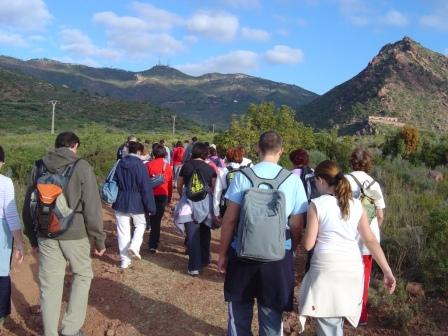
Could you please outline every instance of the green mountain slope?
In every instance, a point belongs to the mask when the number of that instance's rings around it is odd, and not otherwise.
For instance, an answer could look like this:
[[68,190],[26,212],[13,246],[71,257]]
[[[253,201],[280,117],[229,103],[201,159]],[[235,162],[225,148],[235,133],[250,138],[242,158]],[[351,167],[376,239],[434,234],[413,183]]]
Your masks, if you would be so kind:
[[[122,101],[98,95],[90,95],[86,90],[80,91],[51,84],[47,82],[38,80],[32,77],[0,68],[0,130],[16,132],[50,129],[51,111],[50,99],[55,99],[59,101],[56,108],[56,129],[72,128],[81,127],[87,123],[95,122],[101,124],[131,131],[154,130],[162,131],[171,129],[172,113],[165,109],[147,103]],[[182,130],[198,127],[198,124],[180,116],[176,121],[177,129]]]
[[384,46],[363,71],[353,78],[333,89],[300,109],[298,113],[298,118],[319,129],[330,128],[336,124],[341,126],[343,132],[354,132],[367,116],[378,116],[395,117],[401,122],[413,124],[422,128],[438,131],[448,131],[448,57],[432,51],[423,47],[411,39],[406,37],[398,42]]
[[272,101],[278,105],[285,104],[295,109],[315,99],[317,95],[300,87],[271,81],[241,74],[232,74],[226,75],[213,73],[197,77],[190,76],[170,67],[159,65],[142,72],[131,72],[122,70],[103,68],[99,69],[85,66],[62,63],[46,59],[23,61],[9,57],[0,57],[0,67],[16,70],[56,85],[63,86],[79,90],[86,90],[92,94],[106,95],[124,100],[150,102],[158,106],[168,108],[177,114],[210,124],[215,123],[221,126],[227,125],[233,113],[240,114],[246,112],[250,103],[258,103],[266,101]]

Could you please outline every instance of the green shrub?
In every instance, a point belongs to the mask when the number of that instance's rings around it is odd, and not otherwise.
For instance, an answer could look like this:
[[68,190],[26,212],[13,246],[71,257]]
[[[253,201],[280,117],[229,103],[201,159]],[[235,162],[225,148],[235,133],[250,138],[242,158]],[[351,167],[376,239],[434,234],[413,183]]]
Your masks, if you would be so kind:
[[423,250],[421,263],[423,270],[425,286],[427,291],[440,293],[448,297],[448,259],[446,255],[448,238],[448,205],[435,209],[431,212],[430,219],[427,224],[423,227],[423,231],[425,239],[425,249]]
[[408,293],[406,292],[404,282],[398,281],[396,289],[392,296],[387,293],[382,285],[380,285],[376,288],[371,287],[369,291],[369,304],[377,310],[380,319],[385,327],[393,328],[401,331],[407,334],[409,324],[416,315],[417,311],[416,312],[417,307],[409,301]]

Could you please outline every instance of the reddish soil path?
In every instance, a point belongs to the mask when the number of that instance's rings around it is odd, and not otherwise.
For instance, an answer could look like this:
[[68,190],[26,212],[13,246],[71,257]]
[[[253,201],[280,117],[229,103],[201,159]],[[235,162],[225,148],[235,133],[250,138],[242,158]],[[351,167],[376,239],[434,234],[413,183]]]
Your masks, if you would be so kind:
[[[113,215],[109,208],[104,208],[104,221],[107,234],[107,252],[104,257],[92,259],[95,277],[92,283],[87,319],[83,329],[87,335],[97,336],[168,335],[178,336],[209,335],[225,335],[226,331],[227,315],[226,306],[223,300],[223,278],[217,271],[216,266],[219,232],[212,232],[212,263],[197,279],[186,275],[187,258],[184,254],[183,239],[175,230],[171,222],[171,210],[167,211],[163,221],[160,252],[156,254],[149,254],[146,246],[148,237],[146,233],[142,251],[143,260],[134,262],[130,269],[122,270],[118,268],[117,243]],[[29,254],[22,265],[14,265],[12,273],[13,283],[13,312],[9,321],[5,323],[5,328],[0,331],[0,335],[42,335],[42,326],[40,316],[31,314],[30,307],[38,304],[37,261],[34,255]],[[379,324],[373,316],[371,327],[354,330],[347,326],[347,335],[394,335],[398,333],[391,330],[379,329]],[[297,317],[295,313],[285,315],[285,335],[296,335],[297,325]],[[298,273],[302,273],[303,255],[298,257]],[[66,278],[66,288],[71,284],[71,278],[70,273]],[[312,329],[308,328],[305,335],[313,335]]]

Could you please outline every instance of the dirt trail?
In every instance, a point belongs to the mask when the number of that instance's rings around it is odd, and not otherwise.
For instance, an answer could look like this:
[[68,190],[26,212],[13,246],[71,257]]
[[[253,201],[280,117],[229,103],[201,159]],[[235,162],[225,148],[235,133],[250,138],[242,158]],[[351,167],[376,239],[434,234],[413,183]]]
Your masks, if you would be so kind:
[[[142,260],[134,262],[130,269],[122,270],[118,267],[117,243],[113,215],[109,208],[104,208],[104,221],[107,234],[107,252],[104,257],[92,259],[95,277],[92,283],[87,318],[83,329],[86,335],[98,336],[167,335],[179,336],[200,335],[226,335],[227,313],[223,299],[223,279],[216,267],[219,233],[215,231],[212,235],[212,263],[197,279],[186,275],[187,258],[184,254],[183,238],[175,230],[171,223],[171,208],[167,210],[163,220],[160,249],[158,254],[149,254],[147,247],[148,234],[146,234],[142,250]],[[35,256],[29,254],[22,265],[13,265],[12,277],[13,281],[13,312],[4,329],[0,331],[0,335],[42,335],[42,326],[40,316],[31,314],[30,307],[38,304],[37,270],[38,266]],[[394,331],[377,329],[378,323],[373,319],[371,328],[357,329],[347,328],[347,335],[394,335]],[[285,329],[287,336],[296,329],[297,319],[296,314],[286,314],[285,319]],[[66,278],[66,288],[71,284],[71,278],[70,273]],[[64,294],[63,310],[69,293],[67,289]],[[298,266],[303,265],[303,258],[298,258]]]

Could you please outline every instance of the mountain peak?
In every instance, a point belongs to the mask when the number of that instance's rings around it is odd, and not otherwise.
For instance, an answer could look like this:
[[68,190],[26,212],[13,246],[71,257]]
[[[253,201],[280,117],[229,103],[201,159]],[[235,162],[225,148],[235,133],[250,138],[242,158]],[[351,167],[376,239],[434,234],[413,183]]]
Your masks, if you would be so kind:
[[[338,86],[304,107],[305,117],[314,118],[313,123],[322,127],[322,120],[329,119],[334,123],[349,127],[355,123],[361,121],[370,116],[379,116],[399,118],[400,122],[411,123],[427,129],[448,130],[448,98],[446,94],[448,87],[448,58],[441,54],[426,48],[406,35],[404,38],[396,42],[385,45],[380,51],[369,63],[367,67],[354,77]],[[330,126],[330,121],[325,126]]]
[[156,77],[175,78],[187,78],[191,76],[189,76],[176,69],[166,65],[156,65],[151,68],[147,70],[140,72],[140,75],[147,77]]

